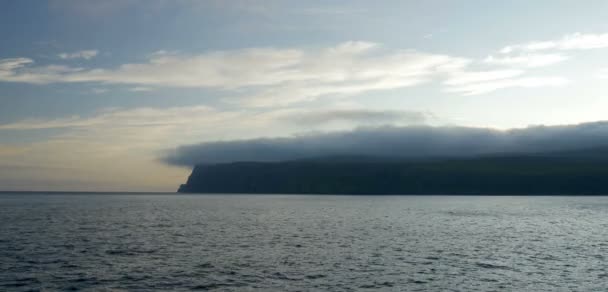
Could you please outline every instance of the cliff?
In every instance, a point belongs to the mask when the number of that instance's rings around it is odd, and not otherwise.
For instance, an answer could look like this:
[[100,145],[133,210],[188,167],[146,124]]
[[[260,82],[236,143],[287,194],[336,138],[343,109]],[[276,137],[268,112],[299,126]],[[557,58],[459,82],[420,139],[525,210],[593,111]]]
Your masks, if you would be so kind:
[[605,152],[592,155],[587,152],[577,152],[542,156],[526,155],[519,156],[483,157],[464,159],[438,159],[419,161],[361,158],[346,159],[324,158],[305,160],[278,162],[239,162],[209,165],[199,165],[194,168],[186,184],[180,186],[179,193],[251,193],[280,194],[443,194],[532,195],[601,195],[608,194],[608,167]]

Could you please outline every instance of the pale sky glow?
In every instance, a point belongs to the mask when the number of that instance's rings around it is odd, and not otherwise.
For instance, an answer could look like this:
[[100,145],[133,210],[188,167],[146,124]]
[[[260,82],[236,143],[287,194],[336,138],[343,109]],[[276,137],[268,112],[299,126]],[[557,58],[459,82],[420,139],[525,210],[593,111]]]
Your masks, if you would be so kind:
[[161,159],[163,154],[181,145],[204,142],[291,136],[303,133],[348,130],[366,126],[455,125],[504,129],[541,125],[577,124],[608,119],[608,2],[604,1],[406,1],[188,1],[140,0],[120,1],[2,1],[0,11],[0,190],[174,191],[187,177],[189,169],[166,165]]

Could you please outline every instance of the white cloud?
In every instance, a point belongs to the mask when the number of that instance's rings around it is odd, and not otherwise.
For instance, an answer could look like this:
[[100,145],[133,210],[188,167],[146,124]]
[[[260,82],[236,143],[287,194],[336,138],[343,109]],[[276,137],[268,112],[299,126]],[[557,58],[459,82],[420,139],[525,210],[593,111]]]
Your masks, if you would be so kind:
[[495,70],[491,71],[455,71],[443,82],[447,87],[444,91],[458,93],[466,95],[476,95],[488,93],[502,89],[515,87],[524,88],[528,88],[552,86],[559,86],[567,84],[569,81],[562,77],[528,77],[522,76],[527,72],[523,70]]
[[375,110],[358,107],[360,108],[347,108],[327,110],[317,111],[305,111],[293,112],[286,116],[285,120],[293,123],[307,125],[318,125],[347,122],[348,123],[362,123],[366,125],[381,124],[424,124],[434,117],[431,113],[416,111],[390,110]]
[[492,81],[505,79],[515,77],[526,73],[522,70],[495,70],[493,71],[458,71],[453,73],[444,83],[447,85],[454,86],[470,84],[475,83],[480,83]]
[[564,61],[568,59],[568,57],[564,55],[560,54],[524,54],[526,55],[512,56],[498,56],[500,57],[490,56],[486,57],[483,61],[484,63],[493,65],[514,66],[520,66],[529,68],[542,67],[555,64]]
[[139,87],[134,87],[129,89],[129,91],[134,92],[146,92],[153,91],[154,89],[150,87],[149,87],[137,86]]
[[95,94],[100,94],[108,92],[108,89],[104,88],[93,88],[92,87],[91,92]]
[[429,81],[429,80],[421,77],[419,78],[409,78],[405,79],[393,78],[389,78],[348,83],[328,84],[318,84],[294,83],[267,89],[246,98],[236,98],[229,101],[254,107],[284,106],[295,103],[314,100],[322,96],[346,97],[369,91],[392,89],[417,85]]
[[[500,89],[509,84],[520,87],[523,79],[498,86],[493,82],[525,74],[524,70],[496,70],[472,71],[473,60],[446,55],[406,50],[396,50],[384,48],[378,44],[367,42],[345,42],[335,46],[317,49],[295,49],[255,48],[226,51],[216,51],[193,55],[162,51],[149,55],[146,62],[124,64],[114,68],[84,68],[58,65],[36,66],[31,59],[24,58],[0,60],[0,81],[38,84],[86,82],[108,84],[126,84],[134,86],[129,91],[144,91],[159,87],[208,88],[223,91],[233,91],[239,94],[225,100],[256,107],[277,106],[315,100],[322,97],[345,97],[375,91],[409,87],[433,81],[444,80],[443,85],[450,86],[489,83],[486,87]],[[488,58],[485,63],[502,65],[511,64],[521,64],[525,67],[535,67],[557,62],[566,58],[559,55],[544,55],[537,54],[523,57]]]
[[395,51],[370,53],[377,50],[378,44],[364,42],[348,42],[336,46],[318,50],[256,48],[231,51],[219,51],[190,56],[173,54],[153,54],[146,63],[125,64],[113,69],[88,69],[59,66],[37,67],[25,67],[28,63],[20,63],[18,67],[9,68],[11,75],[0,80],[15,82],[45,83],[66,82],[99,82],[121,84],[154,85],[184,87],[238,88],[252,86],[263,86],[274,85],[286,82],[319,82],[324,83],[366,81],[391,77],[414,78],[423,75],[429,75],[442,65],[448,65],[458,59],[449,56],[405,51]]
[[187,87],[211,88],[222,90],[248,88],[254,92],[251,104],[268,102],[280,104],[314,99],[322,95],[339,94],[345,95],[356,94],[372,90],[378,90],[412,86],[461,68],[467,64],[469,60],[444,55],[410,51],[381,49],[378,44],[366,42],[346,42],[333,47],[311,50],[260,48],[210,52],[198,55],[163,54],[152,54],[147,62],[141,63],[125,64],[113,69],[87,69],[65,66],[32,66],[32,60],[19,62],[3,70],[4,74],[0,75],[0,81],[33,83],[38,84],[74,82],[88,82],[137,85],[139,89],[152,86]]
[[111,109],[103,110],[91,117],[73,116],[59,119],[41,120],[24,120],[19,122],[0,125],[0,130],[23,130],[42,129],[65,128],[90,128],[94,127],[111,128],[143,127],[154,126],[172,126],[200,122],[208,122],[221,113],[207,106],[195,106],[191,107],[175,107],[163,109],[153,108],[117,109]]
[[594,34],[574,33],[566,35],[559,39],[547,41],[535,41],[527,43],[508,46],[504,47],[500,52],[504,54],[508,54],[517,51],[525,51],[532,52],[552,49],[557,50],[580,50],[604,48],[608,48],[608,33],[604,34]]
[[598,72],[597,77],[601,79],[608,79],[608,68],[604,68],[606,69],[602,69]]
[[14,71],[34,62],[32,59],[26,58],[10,58],[8,59],[0,59],[0,80],[7,80],[9,81],[15,79],[19,79],[14,75],[18,74]]
[[33,60],[28,58],[11,58],[7,59],[0,59],[0,73],[4,72],[7,73],[11,72],[16,69],[20,68],[28,64],[33,63]]
[[57,55],[62,59],[83,59],[88,60],[93,58],[98,55],[98,51],[96,50],[81,50],[83,51],[79,51],[70,53],[61,53]]
[[569,83],[568,79],[561,77],[523,77],[521,78],[503,79],[486,82],[474,83],[468,83],[452,87],[445,90],[448,92],[455,92],[467,95],[475,95],[489,93],[500,89],[511,88],[527,88],[563,86]]
[[[11,58],[9,59],[0,59],[0,81],[13,82],[19,82],[35,84],[45,84],[57,82],[62,82],[60,78],[62,76],[67,76],[76,74],[85,70],[81,68],[71,67],[60,65],[54,65],[35,67],[26,67],[35,63],[33,60],[28,58]],[[70,82],[66,80],[65,82]]]

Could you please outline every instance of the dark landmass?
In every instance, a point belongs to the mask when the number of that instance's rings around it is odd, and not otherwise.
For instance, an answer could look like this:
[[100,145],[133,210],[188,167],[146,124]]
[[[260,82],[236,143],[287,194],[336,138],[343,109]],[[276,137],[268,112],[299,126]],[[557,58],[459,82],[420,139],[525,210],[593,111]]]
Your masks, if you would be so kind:
[[234,193],[295,194],[378,194],[410,194],[483,195],[608,195],[608,149],[601,148],[557,153],[517,155],[497,155],[462,159],[438,158],[418,160],[411,160],[365,157],[335,157],[275,162],[238,162],[195,166],[186,184],[178,188],[181,193]]

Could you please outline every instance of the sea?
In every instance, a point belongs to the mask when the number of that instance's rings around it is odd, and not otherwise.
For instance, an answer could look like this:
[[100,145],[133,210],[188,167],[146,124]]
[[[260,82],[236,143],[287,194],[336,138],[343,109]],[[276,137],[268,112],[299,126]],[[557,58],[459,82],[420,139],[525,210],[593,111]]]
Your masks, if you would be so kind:
[[438,196],[340,196],[318,195],[198,195],[168,194],[67,194],[2,193],[0,197],[0,291],[608,291],[608,197]]

